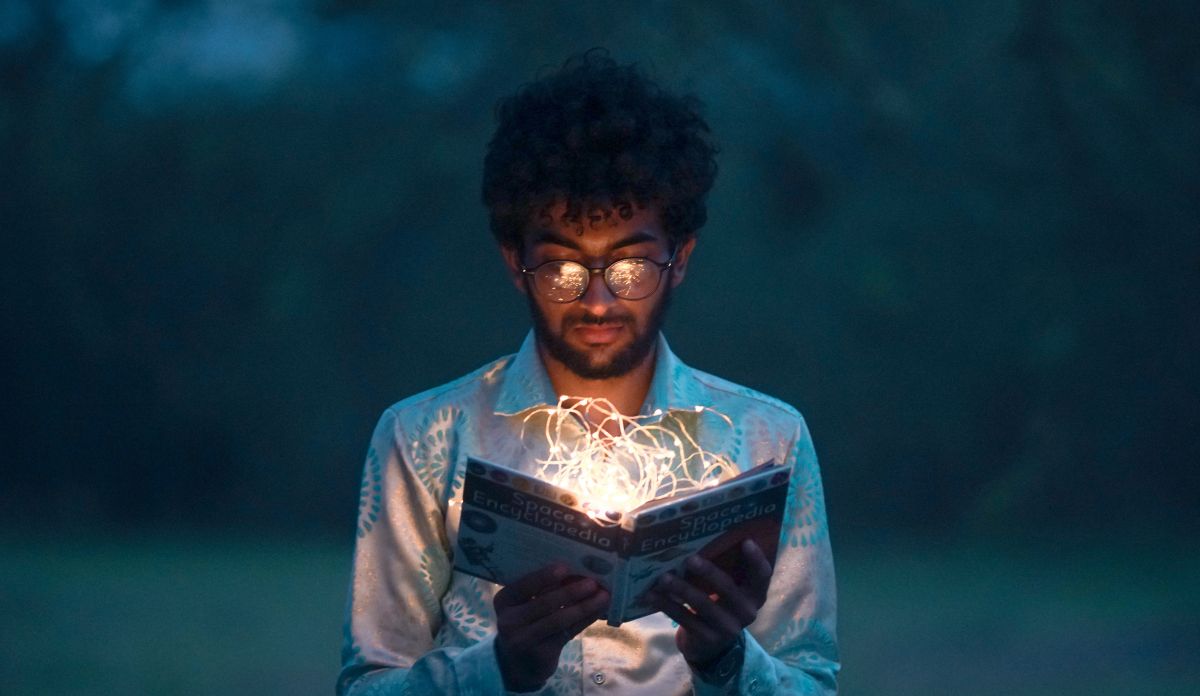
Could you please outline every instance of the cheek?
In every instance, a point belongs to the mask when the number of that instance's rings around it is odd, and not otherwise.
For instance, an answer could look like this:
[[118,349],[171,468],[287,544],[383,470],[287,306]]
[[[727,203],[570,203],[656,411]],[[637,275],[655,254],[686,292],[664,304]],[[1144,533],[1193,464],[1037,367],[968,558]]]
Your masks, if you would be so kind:
[[659,291],[642,301],[631,311],[631,315],[636,318],[639,323],[644,323],[660,311],[665,301],[664,290],[660,285]]
[[531,304],[542,320],[549,328],[557,330],[561,325],[565,311],[564,305],[547,302],[535,302],[531,300]]

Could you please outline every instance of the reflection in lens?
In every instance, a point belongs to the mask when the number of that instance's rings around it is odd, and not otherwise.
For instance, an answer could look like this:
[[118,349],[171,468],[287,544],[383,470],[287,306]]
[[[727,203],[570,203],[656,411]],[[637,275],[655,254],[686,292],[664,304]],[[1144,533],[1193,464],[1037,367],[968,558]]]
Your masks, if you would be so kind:
[[625,299],[640,299],[647,296],[653,292],[657,285],[657,268],[651,268],[651,264],[646,259],[638,258],[631,258],[618,261],[608,268],[606,275],[606,281],[614,294]]
[[564,302],[573,300],[582,295],[586,288],[589,274],[586,268],[578,263],[565,261],[546,264],[540,267],[537,272],[536,280],[542,291],[551,301]]

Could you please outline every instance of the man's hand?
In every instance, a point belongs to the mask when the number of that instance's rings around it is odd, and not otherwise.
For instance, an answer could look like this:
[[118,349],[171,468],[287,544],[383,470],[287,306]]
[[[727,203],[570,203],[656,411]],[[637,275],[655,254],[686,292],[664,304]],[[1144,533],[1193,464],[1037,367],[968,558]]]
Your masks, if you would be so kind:
[[[741,546],[743,560],[748,570],[744,584],[738,586],[731,577],[717,566],[700,556],[693,556],[687,560],[688,579],[683,579],[671,573],[664,574],[647,596],[651,604],[681,625],[676,634],[677,646],[687,661],[694,666],[704,666],[721,656],[734,645],[744,628],[754,621],[766,598],[773,567],[755,542],[748,539]],[[703,590],[700,586],[712,588],[713,594]]]
[[564,583],[569,569],[560,564],[552,564],[531,573],[506,586],[495,595],[494,602],[498,632],[495,649],[506,689],[510,691],[532,691],[540,688],[556,669],[562,647],[602,615],[610,600],[609,592],[589,578],[580,578]]

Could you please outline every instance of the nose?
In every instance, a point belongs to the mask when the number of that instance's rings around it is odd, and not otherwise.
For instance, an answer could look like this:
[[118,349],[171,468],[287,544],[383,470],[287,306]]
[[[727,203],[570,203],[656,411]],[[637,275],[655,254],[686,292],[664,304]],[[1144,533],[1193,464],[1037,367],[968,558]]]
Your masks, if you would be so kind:
[[590,269],[589,282],[583,295],[579,300],[582,306],[593,315],[603,317],[616,302],[617,298],[612,293],[608,286],[604,276],[604,269]]

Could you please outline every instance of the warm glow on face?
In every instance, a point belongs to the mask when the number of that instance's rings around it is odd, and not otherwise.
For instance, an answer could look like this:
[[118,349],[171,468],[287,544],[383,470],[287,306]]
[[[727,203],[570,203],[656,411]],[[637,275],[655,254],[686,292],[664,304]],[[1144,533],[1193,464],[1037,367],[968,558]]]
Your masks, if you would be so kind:
[[[681,428],[678,433],[661,425],[642,423],[651,416],[630,417],[622,415],[605,399],[560,397],[558,406],[538,409],[526,417],[526,423],[537,414],[547,415],[544,435],[549,449],[546,458],[537,460],[539,478],[576,493],[593,519],[606,524],[616,523],[622,514],[652,500],[716,484],[723,469],[731,464],[723,457],[704,451],[690,434]],[[704,406],[695,406],[696,411],[713,413],[731,425],[728,418]]]

